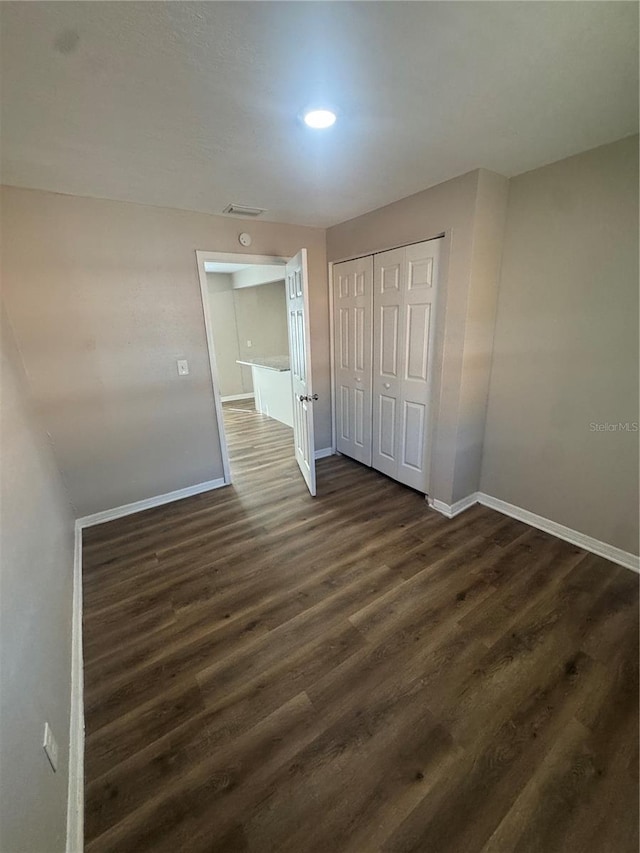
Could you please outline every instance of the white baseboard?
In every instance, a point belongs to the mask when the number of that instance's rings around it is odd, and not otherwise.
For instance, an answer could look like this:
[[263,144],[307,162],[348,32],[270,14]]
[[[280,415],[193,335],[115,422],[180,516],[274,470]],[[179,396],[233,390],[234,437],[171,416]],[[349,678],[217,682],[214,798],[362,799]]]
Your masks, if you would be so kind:
[[230,395],[221,397],[220,400],[223,403],[243,400],[254,399],[255,395],[254,393],[242,393],[244,394]]
[[315,460],[317,460],[328,457],[334,454],[333,447],[327,447],[319,450],[315,450],[314,456]]
[[88,527],[123,517],[168,503],[219,488],[228,485],[223,477],[164,494],[86,516],[78,519],[76,523],[82,528]]
[[428,505],[443,515],[448,518],[453,518],[473,505],[478,502],[477,492],[458,501],[451,505],[449,505],[441,501],[427,497]]
[[478,493],[478,502],[486,506],[558,537],[586,550],[636,572],[640,572],[640,557],[565,526],[507,502],[482,493]]
[[82,530],[88,527],[218,488],[226,485],[224,478],[220,478],[80,518],[75,523],[74,567],[73,572],[71,681],[68,789],[67,806],[67,830],[66,853],[82,853],[84,846],[84,733],[82,615]]
[[481,504],[550,534],[631,570],[640,573],[640,557],[594,538],[527,510],[481,492],[476,492],[457,502],[452,505],[448,505],[440,501],[429,499],[429,504],[434,509],[449,518],[453,517],[476,503]]
[[82,528],[76,520],[75,527],[74,566],[73,571],[71,680],[68,774],[67,825],[66,853],[82,853],[84,846],[84,726],[83,681],[82,618]]

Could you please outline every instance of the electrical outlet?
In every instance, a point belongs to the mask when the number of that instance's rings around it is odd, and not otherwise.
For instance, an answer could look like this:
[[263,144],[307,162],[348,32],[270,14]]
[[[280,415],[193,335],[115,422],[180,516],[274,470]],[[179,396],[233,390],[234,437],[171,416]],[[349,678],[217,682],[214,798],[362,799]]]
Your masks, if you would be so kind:
[[184,376],[189,374],[189,370],[188,361],[182,359],[177,361],[177,367],[178,375]]
[[44,731],[44,738],[43,747],[49,761],[54,772],[57,771],[58,759],[58,745],[52,732],[50,725],[46,721]]
[[247,340],[247,347],[250,348],[252,347],[252,342],[251,340]]

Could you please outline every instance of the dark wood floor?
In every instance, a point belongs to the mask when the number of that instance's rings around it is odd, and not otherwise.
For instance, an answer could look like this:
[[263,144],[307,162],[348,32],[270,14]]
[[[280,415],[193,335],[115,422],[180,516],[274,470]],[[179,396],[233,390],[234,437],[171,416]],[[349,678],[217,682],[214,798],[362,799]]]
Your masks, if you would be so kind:
[[135,851],[349,853],[420,851],[427,853],[578,853],[636,853],[638,846],[638,578],[633,573],[485,508],[475,507],[450,521],[429,510],[421,496],[343,457],[318,462],[318,498],[311,500],[292,460],[291,430],[233,403],[225,411],[235,485],[87,530],[83,547],[86,744],[86,849],[96,853]]

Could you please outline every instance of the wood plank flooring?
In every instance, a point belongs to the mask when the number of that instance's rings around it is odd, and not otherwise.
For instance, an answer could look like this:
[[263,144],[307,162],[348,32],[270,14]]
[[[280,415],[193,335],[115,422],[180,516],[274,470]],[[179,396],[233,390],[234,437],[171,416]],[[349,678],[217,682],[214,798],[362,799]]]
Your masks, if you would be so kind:
[[474,507],[451,521],[428,509],[422,496],[343,457],[318,462],[318,498],[310,499],[293,460],[291,430],[234,402],[224,408],[235,485],[86,530],[83,551],[86,744],[86,850],[95,853],[187,852],[316,853],[636,853],[638,846],[638,578],[633,573],[486,508]]

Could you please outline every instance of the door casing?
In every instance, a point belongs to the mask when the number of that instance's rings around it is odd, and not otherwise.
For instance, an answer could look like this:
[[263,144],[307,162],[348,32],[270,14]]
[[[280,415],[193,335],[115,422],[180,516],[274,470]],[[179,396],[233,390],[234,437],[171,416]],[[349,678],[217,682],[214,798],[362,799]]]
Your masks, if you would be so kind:
[[204,266],[205,261],[224,263],[238,263],[250,265],[279,264],[283,266],[283,279],[286,263],[291,259],[277,256],[255,255],[235,253],[196,250],[196,258],[199,280],[208,352],[215,413],[218,428],[220,452],[222,460],[224,481],[225,485],[231,484],[232,480],[219,388],[219,377],[215,351],[215,344],[209,310],[209,303],[206,273]]
[[439,435],[437,430],[443,390],[442,380],[446,309],[449,286],[449,263],[453,240],[453,232],[451,228],[443,228],[443,230],[401,243],[373,245],[365,250],[338,258],[328,263],[329,324],[330,340],[330,368],[332,452],[337,454],[336,439],[337,434],[336,415],[335,350],[334,306],[333,292],[334,286],[333,266],[337,264],[424,242],[433,239],[442,238],[438,286],[439,292],[436,308],[434,345],[435,359],[434,357],[431,391],[432,404],[429,415],[429,427],[433,436],[429,460],[431,475],[430,493],[424,497],[428,500],[437,498],[440,473],[437,462]]

